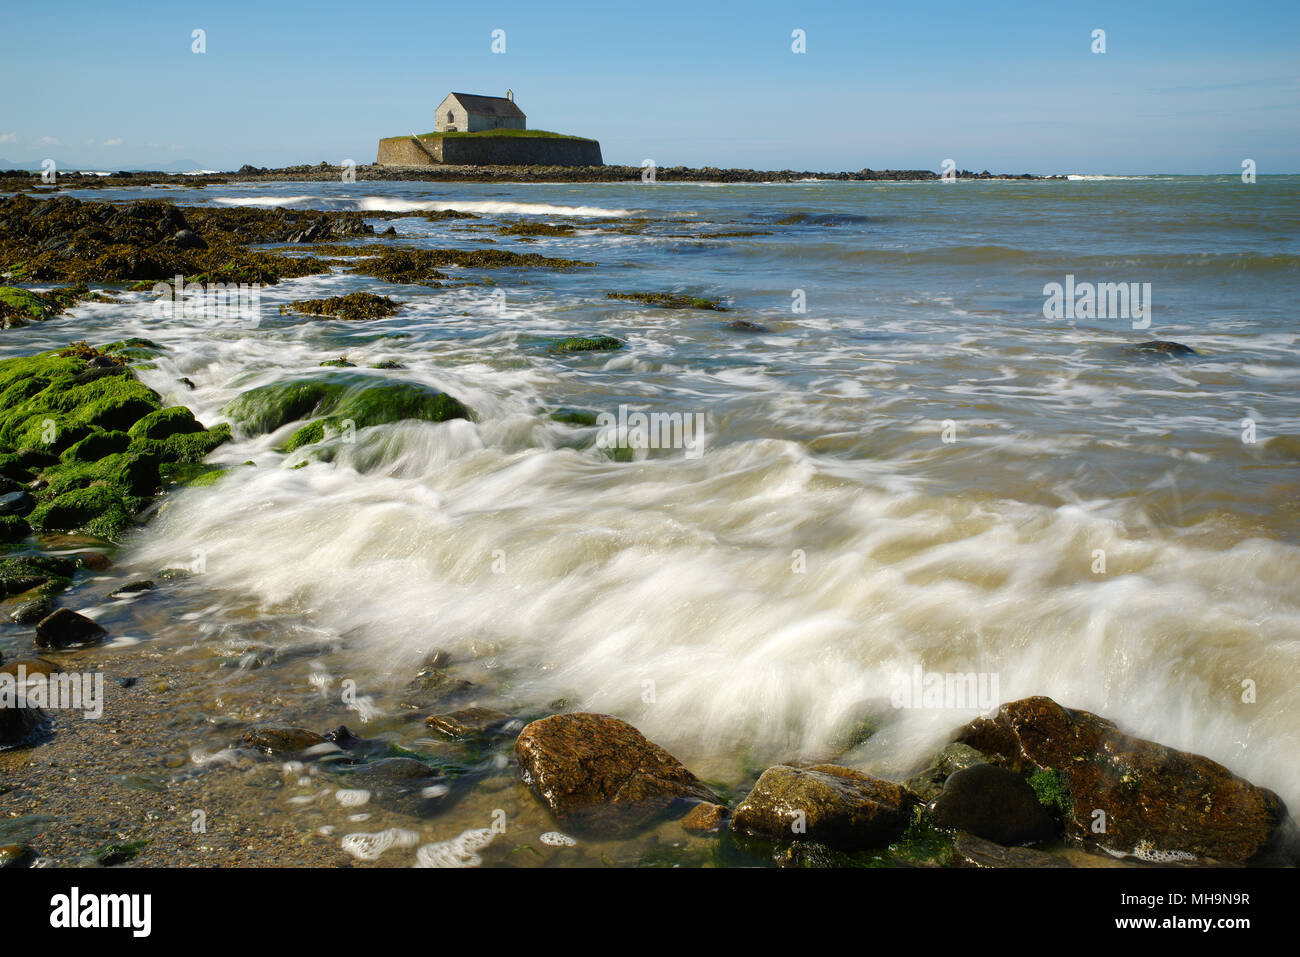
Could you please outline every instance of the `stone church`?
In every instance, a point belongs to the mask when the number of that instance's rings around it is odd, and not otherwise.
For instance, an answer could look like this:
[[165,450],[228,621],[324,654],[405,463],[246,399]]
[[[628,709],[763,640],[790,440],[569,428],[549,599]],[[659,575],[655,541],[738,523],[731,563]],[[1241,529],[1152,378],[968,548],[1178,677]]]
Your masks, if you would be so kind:
[[526,116],[515,104],[512,90],[507,92],[506,97],[497,97],[451,92],[437,108],[435,132],[475,132],[499,129],[526,129]]

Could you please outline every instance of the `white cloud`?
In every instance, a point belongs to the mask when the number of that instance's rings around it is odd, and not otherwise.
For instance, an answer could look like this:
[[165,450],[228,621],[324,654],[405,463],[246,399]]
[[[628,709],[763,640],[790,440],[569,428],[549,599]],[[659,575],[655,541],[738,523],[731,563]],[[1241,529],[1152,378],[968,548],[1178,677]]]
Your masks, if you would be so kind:
[[36,141],[39,145],[48,146],[57,146],[62,145],[61,141],[56,138],[48,136],[45,136]]
[[115,146],[122,145],[123,141],[119,136],[118,138],[112,138],[105,140],[103,145],[109,147]]
[[0,143],[17,142],[17,133],[4,133],[0,135]]

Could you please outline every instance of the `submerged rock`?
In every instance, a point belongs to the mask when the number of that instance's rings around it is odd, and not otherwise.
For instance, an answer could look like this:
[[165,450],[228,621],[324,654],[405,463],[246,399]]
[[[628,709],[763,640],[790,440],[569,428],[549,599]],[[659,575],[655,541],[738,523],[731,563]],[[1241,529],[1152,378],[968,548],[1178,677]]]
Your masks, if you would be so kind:
[[[1059,800],[1067,838],[1119,854],[1185,855],[1229,864],[1300,862],[1300,832],[1276,793],[1249,783],[1207,757],[1180,751],[1121,732],[1113,723],[1090,712],[1066,709],[1047,697],[1033,697],[1003,704],[992,718],[977,718],[958,732],[956,739],[981,751],[993,761],[1023,776],[1051,771],[1061,784]],[[1105,833],[1092,831],[1097,811],[1104,812]]]
[[1001,767],[980,763],[958,771],[948,777],[931,810],[932,821],[936,826],[964,831],[1003,845],[1015,845],[1035,843],[1051,838],[1057,831],[1056,821],[1040,803],[1035,792],[1019,774]]
[[246,731],[241,740],[243,746],[262,751],[267,754],[276,755],[295,754],[327,742],[325,737],[310,730],[298,728],[259,728]]
[[807,769],[780,765],[765,770],[746,799],[735,810],[731,827],[736,831],[782,841],[809,840],[837,849],[856,849],[888,845],[902,835],[909,823],[917,798],[903,786],[836,765],[817,765]]
[[0,846],[0,869],[18,869],[31,867],[36,862],[36,855],[30,846],[19,844]]
[[444,714],[434,715],[426,719],[426,726],[443,736],[457,740],[462,740],[499,730],[501,726],[510,720],[510,715],[499,711],[477,707],[472,707]]
[[1196,350],[1183,344],[1167,340],[1150,340],[1128,346],[1126,350],[1135,355],[1173,357],[1191,356],[1200,355]]
[[723,328],[731,331],[747,333],[764,333],[770,331],[766,326],[745,320],[734,320],[724,324]]
[[102,641],[109,634],[104,628],[91,619],[67,608],[60,608],[37,623],[35,642],[37,647],[59,649],[84,646]]
[[974,868],[1070,868],[1070,864],[1062,857],[1023,847],[1008,847],[969,834],[959,833],[953,841],[950,863],[953,867]]
[[419,760],[405,757],[391,757],[352,765],[335,767],[339,780],[346,789],[368,792],[365,803],[418,817],[426,817],[444,810],[452,796],[454,780],[440,770],[428,767]]
[[514,745],[521,779],[560,821],[607,833],[629,830],[648,824],[665,813],[699,802],[720,803],[720,799],[669,753],[651,742],[627,722],[608,715],[581,712],[549,716],[525,726]]

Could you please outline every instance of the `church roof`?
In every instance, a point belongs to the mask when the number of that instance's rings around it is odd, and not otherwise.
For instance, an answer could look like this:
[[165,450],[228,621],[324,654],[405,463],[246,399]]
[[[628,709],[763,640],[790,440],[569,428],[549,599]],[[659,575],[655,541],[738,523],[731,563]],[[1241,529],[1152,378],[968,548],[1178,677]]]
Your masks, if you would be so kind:
[[503,97],[486,96],[453,92],[451,96],[455,97],[468,112],[473,113],[512,118],[525,118],[525,114],[521,111],[513,101]]

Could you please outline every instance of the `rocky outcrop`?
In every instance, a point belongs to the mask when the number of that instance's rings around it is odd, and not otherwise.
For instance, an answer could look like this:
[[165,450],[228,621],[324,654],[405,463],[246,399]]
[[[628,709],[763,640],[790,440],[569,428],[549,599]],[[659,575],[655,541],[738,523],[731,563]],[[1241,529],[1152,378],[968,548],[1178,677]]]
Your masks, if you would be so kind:
[[[1043,696],[1003,704],[993,717],[977,719],[960,730],[956,739],[977,749],[994,762],[1025,777],[1053,771],[1065,793],[1059,803],[1066,836],[1087,846],[1155,861],[1184,860],[1238,864],[1300,862],[1300,845],[1296,827],[1279,795],[1244,780],[1213,760],[1129,735],[1107,720],[1089,712],[1068,709]],[[1104,831],[1093,829],[1102,819],[1104,813]]]
[[781,765],[766,769],[744,801],[734,810],[732,830],[782,841],[807,840],[846,850],[887,845],[898,838],[909,824],[917,798],[903,786],[839,766],[820,764],[807,769]]
[[558,714],[532,722],[523,729],[514,745],[521,779],[562,823],[608,833],[637,829],[674,810],[685,811],[692,803],[722,801],[667,751],[646,739],[635,727],[613,716],[590,713]]

